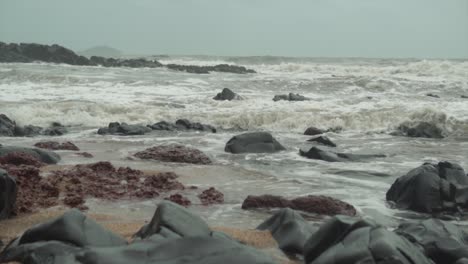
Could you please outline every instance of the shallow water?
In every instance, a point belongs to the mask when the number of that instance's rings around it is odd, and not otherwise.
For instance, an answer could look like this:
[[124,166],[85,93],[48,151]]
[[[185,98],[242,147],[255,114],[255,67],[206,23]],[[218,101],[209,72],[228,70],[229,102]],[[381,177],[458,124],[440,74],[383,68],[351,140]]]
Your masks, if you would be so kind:
[[[468,99],[462,99],[459,95],[468,95],[468,61],[438,61],[337,59],[247,58],[172,57],[162,62],[206,65],[225,62],[241,64],[256,70],[257,74],[241,75],[218,73],[203,75],[175,72],[165,69],[142,69],[87,67],[45,64],[0,64],[0,111],[20,123],[47,126],[50,122],[57,121],[70,127],[71,133],[61,137],[11,138],[0,138],[2,144],[30,146],[43,139],[71,140],[83,150],[92,153],[95,157],[91,159],[79,157],[68,151],[59,151],[63,158],[61,165],[107,160],[118,166],[128,166],[145,170],[174,171],[181,175],[181,182],[203,188],[213,186],[225,193],[225,204],[211,207],[194,206],[212,225],[254,227],[266,217],[267,213],[244,211],[239,207],[248,194],[277,194],[291,197],[310,194],[322,194],[332,196],[352,204],[364,215],[374,218],[393,226],[404,213],[386,207],[385,193],[396,178],[426,161],[451,160],[468,169]],[[221,129],[216,134],[155,132],[147,135],[126,137],[96,135],[97,128],[113,121],[148,124],[164,120],[172,122],[180,118],[211,124]],[[337,151],[350,153],[385,154],[386,158],[369,159],[362,162],[331,163],[306,159],[298,155],[299,149],[313,146],[302,133],[309,126],[343,128],[343,132],[327,134],[338,146]],[[133,160],[128,158],[135,152],[161,143],[179,143],[201,149],[213,159],[215,165],[199,166]],[[232,136],[247,131],[270,131],[288,150],[275,154],[247,154],[233,155],[224,152],[224,145]],[[138,219],[150,219],[157,201],[123,201],[117,204],[93,200],[88,200],[92,212],[113,213]],[[388,134],[403,121],[429,121],[443,127],[447,137],[443,140],[396,137]],[[210,99],[224,87],[228,87],[245,97],[243,101],[221,102]],[[273,95],[290,92],[299,93],[313,99],[305,102],[272,102]],[[426,97],[426,93],[438,94],[441,98]]]

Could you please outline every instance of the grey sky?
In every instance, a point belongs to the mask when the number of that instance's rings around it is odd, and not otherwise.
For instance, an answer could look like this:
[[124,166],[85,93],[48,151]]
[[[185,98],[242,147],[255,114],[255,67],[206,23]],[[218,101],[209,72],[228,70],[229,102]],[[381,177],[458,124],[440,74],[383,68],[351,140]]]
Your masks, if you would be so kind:
[[468,58],[468,0],[133,0],[0,0],[0,41],[11,42],[34,42],[50,44],[54,43],[61,44],[76,50],[80,50],[99,45],[109,45],[128,53],[151,54],[256,55],[312,56],[327,57],[427,57],[450,58]]

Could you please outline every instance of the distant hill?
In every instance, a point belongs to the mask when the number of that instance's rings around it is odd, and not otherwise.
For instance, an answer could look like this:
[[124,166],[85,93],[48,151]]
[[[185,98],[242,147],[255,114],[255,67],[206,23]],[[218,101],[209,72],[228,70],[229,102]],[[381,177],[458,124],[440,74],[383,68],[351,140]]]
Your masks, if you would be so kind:
[[81,55],[87,57],[96,56],[100,56],[108,58],[112,57],[113,58],[121,57],[123,55],[122,51],[106,46],[96,46],[80,52],[77,53]]

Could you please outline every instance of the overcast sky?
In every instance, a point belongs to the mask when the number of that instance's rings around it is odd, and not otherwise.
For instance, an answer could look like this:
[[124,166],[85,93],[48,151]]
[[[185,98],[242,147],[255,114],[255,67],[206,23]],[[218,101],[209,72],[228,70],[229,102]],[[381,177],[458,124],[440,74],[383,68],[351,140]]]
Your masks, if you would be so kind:
[[34,42],[47,44],[58,43],[78,51],[97,45],[108,45],[132,54],[196,54],[219,55],[267,55],[333,57],[403,57],[436,58],[468,58],[468,0],[0,0],[0,42]]

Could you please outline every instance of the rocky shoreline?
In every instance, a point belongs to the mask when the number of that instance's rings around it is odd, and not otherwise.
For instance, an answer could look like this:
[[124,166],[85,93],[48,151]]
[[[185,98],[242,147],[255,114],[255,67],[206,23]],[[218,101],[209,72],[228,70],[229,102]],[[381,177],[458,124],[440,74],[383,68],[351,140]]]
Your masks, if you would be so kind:
[[14,62],[25,63],[29,63],[37,61],[52,63],[60,63],[79,66],[92,66],[115,67],[146,68],[155,68],[164,67],[171,70],[199,74],[208,74],[212,72],[219,72],[239,74],[244,74],[255,73],[253,69],[248,69],[242,66],[223,64],[212,66],[180,65],[174,64],[164,65],[156,60],[149,60],[141,58],[133,59],[107,58],[96,56],[86,57],[78,55],[71,50],[57,44],[49,45],[45,45],[33,43],[8,43],[0,42],[0,63],[10,63]]

